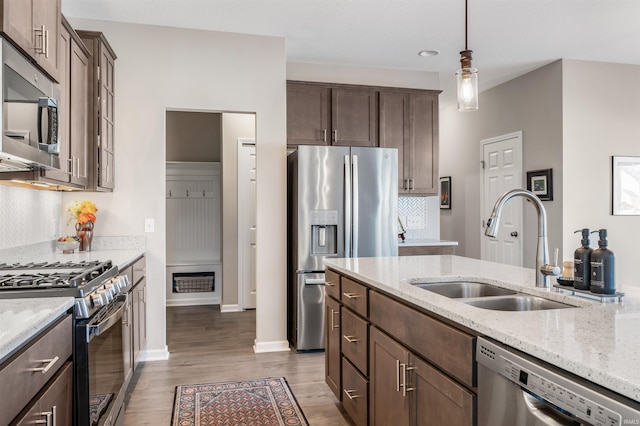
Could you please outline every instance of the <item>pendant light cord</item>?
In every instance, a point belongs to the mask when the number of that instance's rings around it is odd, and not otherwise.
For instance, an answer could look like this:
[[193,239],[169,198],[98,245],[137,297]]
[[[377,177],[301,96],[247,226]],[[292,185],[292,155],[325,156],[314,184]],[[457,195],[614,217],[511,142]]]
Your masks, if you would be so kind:
[[468,0],[465,0],[465,50],[468,50],[468,14],[467,12],[468,6],[467,4]]

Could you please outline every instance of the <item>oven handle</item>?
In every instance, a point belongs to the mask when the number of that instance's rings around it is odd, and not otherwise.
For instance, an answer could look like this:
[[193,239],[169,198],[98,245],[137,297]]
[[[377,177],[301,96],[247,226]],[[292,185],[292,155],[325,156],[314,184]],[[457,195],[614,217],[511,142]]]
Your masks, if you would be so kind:
[[90,325],[88,327],[88,335],[91,336],[90,338],[101,335],[104,332],[119,321],[123,316],[123,314],[128,304],[128,294],[124,294],[120,296],[122,301],[117,302],[122,305],[111,315],[100,322],[96,324]]

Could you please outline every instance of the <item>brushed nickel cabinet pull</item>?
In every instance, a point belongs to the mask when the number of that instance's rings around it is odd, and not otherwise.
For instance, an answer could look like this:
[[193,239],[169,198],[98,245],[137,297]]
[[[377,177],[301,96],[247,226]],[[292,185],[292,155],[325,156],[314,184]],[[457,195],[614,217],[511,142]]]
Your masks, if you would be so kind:
[[414,190],[414,179],[409,179],[409,190]]
[[355,293],[343,293],[343,295],[349,299],[353,299],[361,297],[359,294]]
[[400,392],[400,385],[401,387],[400,380],[400,361],[398,360],[396,360],[396,391],[399,392]]
[[59,359],[58,355],[55,358],[51,359],[42,360],[41,362],[43,363],[47,363],[47,365],[43,367],[39,368],[35,368],[31,370],[33,371],[38,371],[44,374],[48,373],[48,372]]
[[351,336],[343,335],[343,338],[348,341],[347,342],[351,343],[355,343],[361,340],[359,339],[357,339],[356,336]]
[[402,372],[402,385],[401,383],[403,397],[406,397],[407,392],[413,391],[416,389],[411,387],[408,387],[407,383],[408,381],[407,371],[410,371],[415,369],[415,367],[408,367],[407,364],[403,363],[399,365]]
[[325,283],[326,286],[330,286],[331,287],[336,286],[337,283],[328,281],[326,282]]
[[409,179],[404,179],[403,182],[403,188],[404,190],[408,190],[409,188]]
[[44,52],[45,58],[49,58],[49,32],[48,30],[44,30],[44,24],[42,27],[44,31],[44,38],[43,42],[44,46]]
[[362,397],[359,395],[355,395],[353,394],[357,391],[355,390],[350,390],[344,389],[344,392],[347,397],[351,400],[352,400]]
[[339,314],[339,311],[334,311],[336,310],[331,309],[331,328],[332,330],[338,328],[339,328],[339,324],[337,325],[335,325],[334,319],[336,314]]
[[337,142],[338,140],[338,134],[337,129],[334,129],[333,132],[333,142]]
[[325,129],[327,128],[323,129],[323,142],[327,143],[327,129]]

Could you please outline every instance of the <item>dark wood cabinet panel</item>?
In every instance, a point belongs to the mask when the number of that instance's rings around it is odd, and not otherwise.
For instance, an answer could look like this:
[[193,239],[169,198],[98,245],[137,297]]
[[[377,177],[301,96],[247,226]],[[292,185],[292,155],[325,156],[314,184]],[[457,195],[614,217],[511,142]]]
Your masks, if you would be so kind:
[[115,64],[116,56],[102,32],[78,30],[78,34],[86,46],[90,54],[89,60],[88,75],[89,86],[88,91],[88,132],[89,162],[88,185],[89,189],[100,191],[113,191],[115,185],[114,164],[114,133],[115,119],[114,115],[115,77]]
[[437,426],[447,424],[461,426],[473,426],[476,400],[475,395],[452,380],[427,363],[414,356],[410,356],[409,385],[413,390],[409,392],[410,402],[410,425],[415,426],[423,425],[430,426]]
[[377,127],[377,93],[376,89],[360,88],[344,88],[333,88],[331,98],[332,102],[331,117],[332,131],[331,140],[332,145],[347,146],[368,146],[373,147],[378,146]]
[[427,195],[437,194],[438,168],[439,161],[438,140],[438,93],[385,91],[380,91],[380,147],[398,148],[398,186],[400,194]]
[[355,312],[364,317],[368,317],[368,288],[363,285],[342,276],[341,281],[341,289],[342,291],[340,299],[343,304]]
[[342,358],[343,384],[343,406],[351,418],[357,426],[366,426],[368,423],[368,380],[359,372],[355,366],[351,364],[347,358]]
[[132,331],[133,353],[133,366],[134,372],[140,361],[140,357],[144,348],[146,347],[147,332],[146,321],[146,279],[144,276],[136,285],[132,291],[133,300],[132,305],[132,309],[133,327]]
[[341,332],[342,336],[342,352],[363,374],[368,375],[368,322],[359,317],[348,309],[342,308]]
[[330,296],[336,299],[340,299],[340,294],[341,289],[340,282],[340,275],[328,269],[325,273],[325,291],[326,295]]
[[369,377],[370,387],[369,391],[370,395],[369,407],[370,415],[370,424],[382,426],[395,425],[407,425],[409,421],[409,399],[403,393],[401,386],[400,368],[401,364],[407,365],[409,361],[409,352],[402,346],[387,336],[375,327],[371,327],[370,334],[370,370]]
[[330,88],[325,86],[304,84],[287,83],[287,145],[328,145],[330,130],[329,124],[330,112]]
[[371,323],[380,327],[400,342],[449,374],[467,386],[471,388],[476,386],[475,361],[475,337],[442,322],[377,292],[373,291],[370,294],[370,315]]
[[451,254],[455,254],[455,246],[451,245],[445,246],[403,246],[399,243],[398,252],[398,256],[423,255],[434,255]]
[[73,373],[72,362],[67,362],[63,367],[47,386],[47,387],[36,396],[30,405],[12,424],[18,426],[39,424],[52,425],[73,425]]
[[342,383],[341,379],[342,375],[341,366],[341,306],[337,301],[330,297],[326,297],[325,300],[325,360],[325,381],[340,402],[342,399]]

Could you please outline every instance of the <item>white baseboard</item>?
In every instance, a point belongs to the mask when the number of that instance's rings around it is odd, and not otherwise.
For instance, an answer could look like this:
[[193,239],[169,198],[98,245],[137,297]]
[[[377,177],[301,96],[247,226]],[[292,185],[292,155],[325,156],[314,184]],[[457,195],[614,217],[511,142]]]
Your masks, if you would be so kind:
[[255,353],[259,353],[278,352],[290,351],[289,343],[287,340],[281,341],[262,342],[258,342],[254,340],[254,344],[253,348]]
[[170,354],[166,345],[165,345],[164,349],[150,350],[144,350],[140,357],[140,361],[164,361],[169,359]]
[[244,310],[237,304],[230,304],[226,305],[221,305],[220,311],[223,313],[234,312],[241,312]]
[[211,299],[197,298],[193,298],[177,299],[171,300],[167,299],[165,304],[167,307],[178,306],[182,306],[205,305],[218,305],[222,302],[219,297]]

